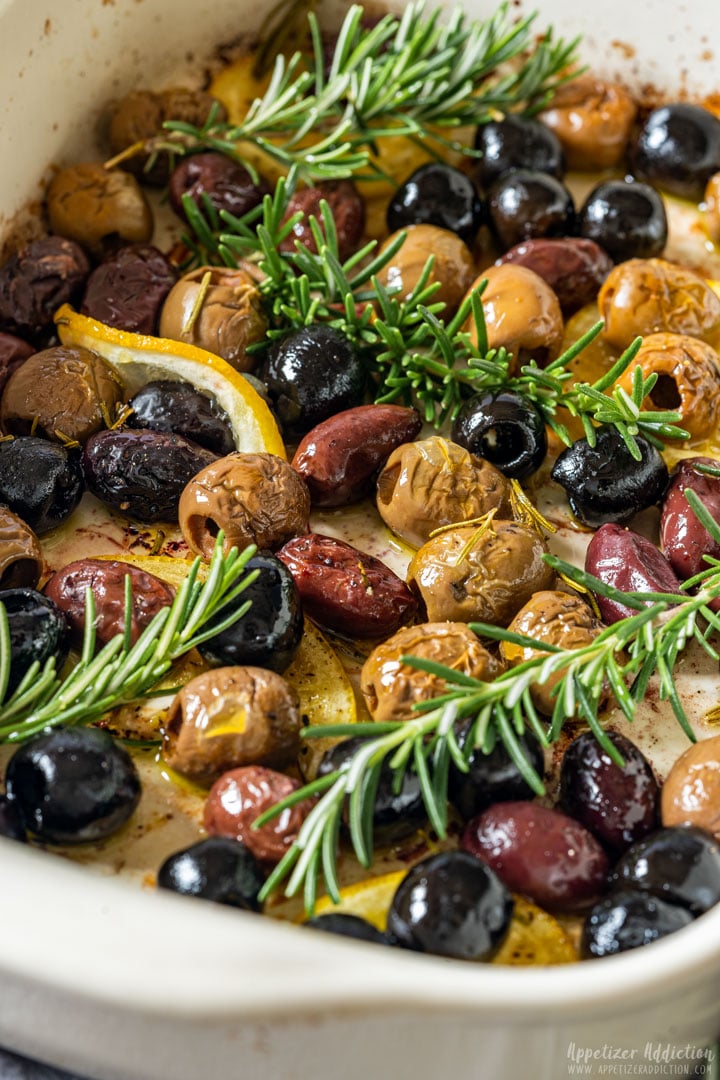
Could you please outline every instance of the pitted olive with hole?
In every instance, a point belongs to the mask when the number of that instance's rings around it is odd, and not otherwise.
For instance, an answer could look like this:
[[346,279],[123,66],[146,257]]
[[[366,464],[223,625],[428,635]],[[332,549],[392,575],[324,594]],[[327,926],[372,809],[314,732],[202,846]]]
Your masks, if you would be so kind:
[[152,238],[153,218],[150,206],[136,179],[128,173],[118,169],[106,169],[101,162],[87,162],[62,169],[51,180],[47,193],[48,215],[53,232],[76,241],[94,257],[100,258],[123,244],[145,244]]
[[25,521],[6,507],[0,506],[0,589],[28,587],[33,588],[38,584],[44,570],[44,557],[37,536]]
[[563,149],[569,168],[584,170],[602,169],[617,166],[623,159],[637,113],[637,105],[627,91],[620,84],[601,80],[590,74],[585,74],[562,84],[555,92],[546,108],[539,113],[539,118],[557,137]]

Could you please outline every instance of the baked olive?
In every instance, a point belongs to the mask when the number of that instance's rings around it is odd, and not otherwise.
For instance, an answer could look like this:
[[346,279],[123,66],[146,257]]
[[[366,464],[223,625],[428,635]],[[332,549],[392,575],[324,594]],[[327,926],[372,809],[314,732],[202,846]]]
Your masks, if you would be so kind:
[[486,190],[496,181],[510,172],[519,169],[528,169],[561,178],[566,170],[563,151],[557,136],[548,127],[537,120],[517,115],[509,114],[501,120],[488,122],[479,127],[475,139],[475,147],[482,155],[475,167],[478,180]]
[[606,522],[625,523],[641,510],[657,504],[663,496],[668,484],[668,470],[658,450],[641,435],[635,436],[641,455],[640,462],[634,458],[617,429],[610,426],[602,426],[597,429],[595,446],[591,447],[586,439],[577,441],[559,456],[552,470],[551,477],[565,489],[573,514],[585,525],[595,529]]
[[65,447],[34,436],[20,436],[0,442],[0,499],[38,535],[43,535],[67,519],[80,502],[84,488],[83,472],[78,453]]
[[4,606],[8,621],[10,640],[10,657],[11,667],[7,691],[10,695],[19,685],[32,664],[38,662],[41,669],[49,658],[55,658],[55,670],[59,671],[67,654],[69,644],[68,623],[62,611],[52,600],[31,588],[0,590],[0,601]]
[[253,854],[242,844],[237,841],[223,837],[213,836],[202,840],[181,851],[170,856],[159,868],[157,876],[157,887],[187,896],[191,896],[250,911],[259,911],[261,906],[257,898],[265,877]]
[[73,240],[57,236],[49,236],[31,242],[22,248],[0,267],[0,329],[36,342],[52,330],[54,313],[63,303],[74,303],[79,299],[91,266],[81,247]]
[[707,569],[706,555],[713,559],[720,559],[720,546],[699,519],[690,506],[685,493],[688,488],[698,497],[706,510],[715,521],[720,521],[720,477],[704,471],[707,467],[716,471],[720,464],[716,459],[699,457],[682,460],[674,472],[663,504],[660,523],[660,540],[663,553],[680,579],[684,581]]
[[47,191],[47,207],[51,228],[55,233],[76,241],[95,257],[100,258],[121,244],[145,244],[150,240],[153,230],[153,215],[146,198],[136,179],[131,175],[119,169],[108,169],[100,162],[87,162],[60,169],[52,179]]
[[0,420],[5,431],[15,435],[44,434],[47,438],[85,443],[90,436],[105,426],[105,418],[113,418],[124,397],[123,386],[114,369],[99,355],[86,348],[57,346],[34,354],[8,380],[0,404]]
[[31,528],[21,518],[6,507],[0,506],[0,589],[27,587],[34,588],[42,575],[44,564],[43,556],[37,537]]
[[571,314],[594,300],[601,285],[614,265],[607,253],[593,241],[580,237],[531,239],[517,244],[498,259],[496,265],[510,263],[522,266],[533,271],[547,283],[556,295],[564,315]]
[[617,166],[622,161],[637,113],[637,106],[626,90],[618,84],[606,82],[588,74],[568,80],[556,90],[549,104],[538,116],[543,124],[555,133],[562,147],[569,168],[591,170]]
[[454,233],[468,245],[472,245],[485,218],[485,209],[472,180],[464,173],[444,162],[429,162],[418,169],[400,186],[389,203],[387,213],[387,227],[391,233],[412,225],[423,224],[434,225]]
[[99,499],[123,515],[142,522],[177,521],[179,501],[188,482],[202,469],[217,460],[214,454],[179,435],[152,431],[108,430],[92,435],[83,450],[82,465],[88,489]]
[[694,743],[676,760],[666,778],[661,795],[662,822],[664,826],[695,825],[720,839],[720,736],[716,735]]
[[303,631],[303,617],[299,594],[291,573],[280,560],[271,555],[263,553],[253,556],[246,564],[246,572],[258,571],[258,576],[231,604],[220,609],[217,615],[207,623],[205,629],[210,631],[233,610],[250,600],[251,606],[248,612],[228,628],[211,637],[199,645],[200,654],[213,665],[254,665],[282,673],[290,664],[299,646]]
[[199,471],[187,484],[182,493],[179,504],[179,522],[185,539],[192,551],[209,559],[214,549],[219,529],[224,530],[226,551],[233,546],[243,549],[251,543],[262,549],[276,550],[292,537],[307,532],[311,498],[304,482],[287,462],[273,454],[234,453],[218,460]]
[[510,391],[499,392],[475,395],[464,402],[453,423],[452,440],[475,455],[488,461],[509,478],[521,480],[536,472],[547,454],[547,439],[544,418],[529,399]]
[[632,258],[647,258],[661,255],[667,241],[668,223],[663,200],[656,190],[647,184],[623,180],[608,180],[599,184],[588,194],[578,214],[578,230],[582,237],[594,241],[604,249],[616,263]]
[[215,398],[198,390],[190,383],[167,380],[160,380],[146,385],[128,402],[132,412],[125,424],[132,429],[147,429],[160,432],[171,432],[182,436],[220,456],[227,455],[235,450],[235,441],[232,428],[226,413],[219,406]]
[[664,901],[656,897],[624,889],[615,890],[596,904],[587,916],[583,929],[581,947],[582,955],[587,958],[597,958],[613,955],[649,944],[681,929],[693,921],[693,916],[686,909]]
[[720,168],[720,119],[702,106],[684,102],[665,105],[653,110],[639,129],[629,148],[629,160],[635,175],[668,191],[698,201],[702,196],[707,182]]
[[[397,299],[405,299],[411,295],[417,286],[429,257],[433,255],[433,266],[427,281],[427,285],[438,284],[439,288],[434,292],[429,302],[446,304],[444,316],[454,313],[473,280],[475,269],[473,258],[469,248],[454,232],[428,224],[407,226],[403,231],[406,235],[402,246],[377,274],[378,279]],[[381,256],[397,238],[397,234],[392,234],[380,249]]]
[[9,761],[6,773],[7,794],[17,806],[28,830],[42,842],[60,844],[93,843],[104,840],[119,830],[132,815],[140,799],[141,789],[137,771],[129,755],[108,733],[97,728],[59,728],[34,737],[20,747]]
[[30,356],[35,352],[33,346],[14,335],[0,332],[0,393],[2,393],[8,379],[24,362]]
[[160,317],[160,336],[192,344],[221,357],[237,370],[244,372],[253,370],[257,360],[247,352],[249,347],[264,339],[267,328],[267,321],[257,283],[251,275],[241,268],[213,267],[202,266],[182,277],[171,289],[165,300]]
[[510,924],[514,905],[513,898],[498,878],[486,865],[464,852],[452,851],[431,856],[416,865],[401,882],[393,898],[388,915],[387,933],[391,940],[402,947],[425,953],[473,961],[489,959],[503,940]]
[[[654,592],[679,593],[680,583],[669,561],[649,539],[611,522],[600,526],[591,539],[586,552],[585,567],[586,571],[619,592]],[[636,614],[637,610],[625,605],[615,596],[607,597],[597,593],[596,600],[603,621],[608,625]]]
[[307,920],[303,925],[312,929],[335,934],[357,940],[386,945],[390,944],[386,936],[371,923],[362,917],[342,912],[331,912],[319,915]]
[[176,280],[175,270],[163,253],[153,246],[122,247],[109,257],[91,273],[86,285],[81,312],[105,324],[132,333],[153,335],[157,333],[161,306]]
[[[448,781],[448,799],[466,822],[493,803],[534,798],[535,794],[501,740],[497,740],[491,752],[486,754],[479,746],[471,749],[467,758],[468,772],[462,772],[453,761],[450,766]],[[542,747],[535,737],[526,734],[517,736],[522,752],[537,774],[542,777],[544,770],[544,756]],[[467,740],[474,728],[474,724],[470,721],[462,724],[456,734],[459,747],[467,752]]]
[[27,842],[27,832],[19,808],[15,802],[4,795],[0,795],[0,836],[20,842]]
[[365,366],[348,339],[332,328],[321,325],[313,325],[292,332],[272,345],[258,373],[268,392],[277,415],[286,433],[291,436],[301,436],[317,424],[339,411],[361,403],[367,377]]
[[185,157],[174,169],[170,177],[168,188],[169,201],[173,209],[180,217],[186,218],[181,199],[187,194],[201,210],[205,198],[209,199],[216,211],[225,210],[237,217],[241,217],[260,204],[265,194],[269,192],[268,184],[262,179],[256,184],[248,171],[239,163],[224,154],[208,150]]
[[326,202],[332,215],[340,260],[345,262],[360,246],[365,226],[365,204],[354,184],[348,180],[318,182],[315,186],[302,188],[295,191],[289,200],[283,223],[300,211],[303,215],[292,227],[290,233],[279,243],[279,250],[294,253],[297,241],[312,252],[317,254],[317,244],[310,223],[311,219],[315,219],[322,235],[324,228],[320,202]]
[[720,244],[720,172],[716,172],[710,179],[707,184],[704,195],[706,227],[711,240],[716,244]]
[[693,825],[685,825],[678,827],[664,827],[637,841],[627,850],[616,865],[610,877],[611,885],[653,895],[658,898],[685,908],[695,915],[704,913],[720,901],[720,842],[704,830]]
[[575,207],[572,195],[561,181],[545,173],[526,170],[516,170],[498,179],[488,193],[488,211],[490,225],[502,249],[507,249],[524,240],[535,238],[565,236],[575,231]]
[[510,517],[510,483],[502,473],[488,462],[473,455],[463,448],[438,436],[432,436],[428,439],[402,445],[391,454],[379,476],[377,487],[377,504],[380,515],[388,526],[410,545],[419,547],[428,540],[432,531],[442,526],[477,519],[495,509],[499,517]]

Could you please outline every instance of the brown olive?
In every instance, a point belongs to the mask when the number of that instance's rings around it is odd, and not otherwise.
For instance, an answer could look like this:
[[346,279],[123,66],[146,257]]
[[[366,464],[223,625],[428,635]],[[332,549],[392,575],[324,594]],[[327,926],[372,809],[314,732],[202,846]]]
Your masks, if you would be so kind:
[[403,628],[385,642],[374,649],[364,664],[361,675],[361,689],[368,709],[376,722],[403,721],[415,718],[414,704],[443,694],[446,684],[439,677],[401,662],[401,656],[410,655],[440,663],[464,674],[486,681],[491,681],[503,671],[503,664],[487,650],[465,623],[441,622],[424,624]]
[[59,346],[33,354],[8,380],[0,404],[0,420],[6,433],[24,435],[41,431],[49,438],[61,440],[68,439],[83,443],[104,426],[104,417],[114,417],[116,407],[124,398],[123,388],[118,377],[108,363],[96,353],[82,347],[66,347]]
[[82,313],[108,325],[133,333],[155,335],[157,331],[160,310],[165,298],[177,279],[177,272],[161,251],[150,245],[122,247],[114,252],[93,271],[88,280],[82,302]]
[[[482,301],[489,349],[505,348],[513,357],[515,370],[531,358],[542,366],[559,356],[563,335],[563,319],[557,295],[540,276],[528,268],[512,263],[489,267],[471,285],[470,292],[478,288],[482,281],[487,280],[487,285],[482,295]],[[477,335],[474,319],[470,316],[464,328],[477,345]]]
[[0,329],[36,342],[52,330],[54,313],[62,303],[75,303],[81,294],[84,283],[90,271],[90,264],[83,250],[75,241],[58,236],[49,236],[31,242],[21,249],[0,267]]
[[252,371],[256,365],[256,359],[248,354],[247,348],[263,339],[267,329],[267,320],[263,310],[260,293],[254,279],[243,269],[203,266],[182,277],[170,291],[164,303],[160,318],[160,336],[193,344],[223,358],[238,371]]
[[652,372],[659,376],[646,402],[646,408],[678,410],[681,415],[680,426],[688,432],[691,440],[696,441],[709,437],[716,427],[720,408],[720,357],[713,347],[700,339],[681,334],[657,333],[646,337],[633,363],[616,384],[631,394],[634,368],[639,364],[646,379]]
[[495,519],[481,526],[468,526],[444,531],[433,537],[416,553],[408,568],[408,583],[422,596],[430,622],[445,620],[460,622],[477,621],[506,626],[521,607],[539,590],[551,588],[555,580],[555,574],[542,559],[548,548],[533,528],[516,522]]
[[661,794],[661,813],[663,826],[695,825],[713,834],[720,840],[720,736],[713,736],[691,745],[675,762],[666,779]]
[[[603,630],[603,625],[594,615],[588,604],[578,596],[560,591],[539,591],[518,611],[508,628],[512,631],[564,649],[578,649],[587,646]],[[551,693],[565,672],[559,672],[538,683],[532,684],[530,688],[535,707],[544,714],[551,715],[555,706],[555,699]],[[549,656],[547,652],[506,641],[501,643],[501,654],[509,666],[513,667],[541,656]]]
[[510,517],[510,483],[504,475],[488,462],[471,454],[463,448],[439,436],[434,437],[401,446],[390,455],[378,478],[377,504],[380,515],[388,526],[411,546],[419,547],[429,539],[431,532],[442,526],[472,521],[495,509],[500,517]]
[[575,78],[561,86],[554,95],[548,107],[539,114],[539,119],[556,134],[564,150],[567,166],[572,169],[591,170],[616,166],[622,161],[637,112],[637,106],[625,89],[618,84],[603,81],[589,74]]
[[38,540],[32,529],[18,516],[6,507],[0,505],[0,589],[33,588],[37,585],[43,572],[44,560]]
[[[443,302],[446,306],[445,316],[456,311],[476,272],[470,248],[454,232],[432,225],[422,224],[409,226],[405,230],[406,238],[402,246],[378,274],[378,279],[400,299],[409,296],[416,287],[428,258],[434,255],[434,261],[428,284],[439,283],[440,287],[428,302],[432,303]],[[380,249],[381,255],[398,236],[394,232]]]
[[279,674],[262,668],[238,666],[212,669],[190,680],[174,698],[166,718],[162,752],[163,759],[170,767],[200,784],[209,785],[225,772],[240,766],[257,764],[286,765],[296,756],[299,747],[300,715],[297,694]]
[[545,238],[526,240],[507,251],[497,261],[498,265],[508,263],[524,266],[538,274],[556,294],[563,314],[567,316],[594,300],[601,285],[613,267],[613,262],[604,250],[593,241],[579,237]]
[[[162,126],[165,121],[181,121],[200,127],[205,123],[214,104],[217,122],[222,122],[228,117],[224,106],[205,91],[176,87],[156,93],[149,90],[134,91],[121,100],[110,115],[109,138],[113,155],[118,155],[130,147],[143,143],[162,133]],[[170,171],[170,156],[165,153],[156,153],[151,167],[147,168],[150,158],[148,153],[141,151],[119,162],[122,168],[133,173],[145,183],[161,186],[168,182]]]
[[716,244],[720,244],[720,171],[711,177],[707,184],[704,195],[705,209],[705,219],[707,230],[711,240]]
[[256,544],[258,548],[276,550],[292,537],[307,532],[310,507],[310,497],[306,484],[287,462],[272,453],[235,453],[222,458],[203,469],[187,484],[180,498],[179,519],[184,537],[191,549],[206,558],[212,556],[218,531],[222,529],[225,534],[225,549],[235,546],[241,549],[250,544]]
[[76,241],[99,259],[119,245],[130,243],[144,244],[150,240],[153,230],[153,219],[151,210],[144,193],[133,176],[119,169],[106,169],[102,163],[88,162],[61,169],[51,181],[47,194],[48,215],[53,231]]
[[323,200],[327,202],[334,221],[340,258],[343,262],[358,249],[363,236],[365,223],[365,204],[353,183],[347,180],[319,182],[315,187],[306,187],[295,192],[289,201],[284,223],[301,210],[303,215],[279,246],[281,251],[294,252],[296,240],[300,242],[312,252],[317,253],[317,246],[308,220],[313,217],[322,226],[320,204]]
[[0,394],[4,388],[10,375],[30,356],[35,352],[33,346],[13,335],[0,332]]
[[645,336],[660,332],[683,334],[702,339],[715,346],[720,340],[720,299],[703,278],[691,270],[661,259],[632,259],[615,266],[600,289],[598,300],[601,317],[605,320],[604,337],[608,343],[620,349],[626,348],[637,335]]

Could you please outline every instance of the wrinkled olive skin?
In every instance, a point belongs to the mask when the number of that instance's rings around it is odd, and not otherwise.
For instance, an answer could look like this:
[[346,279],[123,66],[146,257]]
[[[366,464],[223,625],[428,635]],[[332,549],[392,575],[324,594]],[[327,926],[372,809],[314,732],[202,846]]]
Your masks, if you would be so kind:
[[101,162],[87,162],[61,169],[52,179],[47,191],[47,206],[50,223],[53,232],[76,241],[95,258],[103,258],[107,253],[124,244],[145,244],[151,239],[153,228],[153,216],[145,195],[134,176],[119,169],[106,169]]
[[656,504],[662,499],[668,484],[668,470],[657,449],[640,435],[635,437],[642,456],[640,463],[635,460],[615,427],[601,426],[597,431],[596,447],[591,448],[586,440],[579,440],[561,454],[552,469],[551,477],[565,489],[573,514],[585,525],[595,529],[606,522],[625,523],[641,510]]
[[294,192],[290,199],[283,220],[283,224],[300,211],[303,216],[292,228],[288,235],[279,245],[279,251],[295,253],[297,241],[317,255],[317,245],[310,224],[310,219],[315,219],[324,235],[320,205],[322,201],[327,202],[334,221],[340,260],[345,261],[360,247],[365,227],[365,204],[354,184],[347,180],[318,182],[315,186],[303,188]]
[[19,684],[32,663],[39,662],[41,669],[50,656],[55,658],[57,672],[61,668],[69,647],[69,629],[64,613],[51,599],[30,588],[0,590],[0,599],[7,613],[10,635],[11,669],[7,693],[12,693]]
[[664,827],[633,844],[616,865],[610,877],[611,886],[622,888],[631,888],[685,908],[695,915],[700,915],[720,902],[720,842],[704,830],[692,825],[684,825],[679,827]]
[[411,225],[430,224],[453,232],[468,245],[472,245],[485,218],[485,207],[472,180],[459,170],[443,162],[431,162],[418,168],[398,189],[388,205],[387,216],[388,231],[392,233]]
[[511,263],[525,267],[534,272],[546,282],[555,293],[565,317],[594,300],[602,284],[612,269],[613,263],[608,254],[592,240],[580,237],[530,239],[515,245],[497,260],[496,265]]
[[528,170],[518,170],[498,179],[488,193],[488,212],[490,225],[502,249],[507,249],[525,240],[536,238],[565,236],[575,231],[575,207],[572,195],[561,181],[547,174]]
[[150,246],[123,247],[107,259],[91,273],[86,286],[81,309],[83,313],[105,324],[132,333],[153,335],[157,333],[160,310],[165,299],[176,280],[177,274],[165,256],[157,248]]
[[79,453],[35,436],[19,436],[7,441],[0,441],[0,500],[29,525],[37,535],[43,535],[67,519],[80,502],[85,487]]
[[[258,571],[258,576],[233,603],[232,608],[236,609],[248,601],[252,602],[249,611],[231,626],[198,646],[201,655],[213,665],[255,665],[282,674],[291,663],[299,646],[303,632],[303,615],[299,594],[292,575],[283,563],[272,555],[262,553],[254,556],[248,561],[245,568],[247,573]],[[215,618],[206,625],[208,631],[229,613],[228,607],[223,607]]]
[[597,185],[588,195],[578,214],[578,230],[582,237],[594,241],[604,249],[616,263],[632,258],[650,258],[661,254],[667,242],[668,224],[663,200],[657,191],[647,184],[622,180],[610,180]]
[[[680,583],[669,561],[651,541],[637,533],[614,523],[605,523],[595,532],[586,551],[585,570],[620,592],[664,592],[677,593],[680,588]],[[617,598],[601,596],[598,592],[596,599],[603,621],[610,625],[624,618],[637,614],[637,610],[623,604]]]
[[366,370],[350,342],[334,329],[319,324],[291,332],[272,346],[258,374],[268,391],[276,413],[287,436],[302,436],[317,424],[341,410],[360,404],[366,382]]
[[562,147],[555,133],[537,120],[509,114],[499,121],[492,121],[479,127],[475,139],[475,148],[482,152],[482,157],[475,166],[475,173],[481,185],[487,189],[497,180],[512,170],[528,169],[561,178],[565,171],[565,161]]
[[587,732],[581,735],[568,746],[562,761],[560,779],[560,802],[563,809],[587,828],[612,852],[621,852],[656,828],[658,823],[659,786],[648,761],[641,752],[629,739],[614,731],[606,731],[606,735],[625,760],[622,767],[613,762],[592,733]]
[[581,945],[582,955],[587,958],[597,958],[613,955],[647,945],[681,929],[693,921],[693,916],[686,909],[653,896],[636,892],[629,889],[616,889],[594,906],[588,915],[583,930]]
[[583,170],[602,169],[619,165],[623,158],[636,116],[638,106],[620,84],[605,82],[588,73],[573,79],[558,87],[549,104],[539,115],[539,120],[556,135],[564,152],[568,168]]
[[192,441],[219,456],[225,456],[235,450],[234,436],[226,413],[220,408],[215,399],[198,390],[189,383],[167,380],[160,380],[146,385],[128,402],[133,411],[126,424],[130,428],[174,433]]
[[9,378],[0,403],[0,418],[4,430],[9,434],[26,435],[36,431],[49,439],[68,439],[83,443],[93,434],[105,426],[105,416],[113,417],[124,396],[124,389],[115,371],[101,356],[86,348],[57,346],[34,354]]
[[635,175],[672,193],[696,201],[702,197],[706,183],[720,168],[720,119],[701,106],[684,102],[666,105],[652,111],[629,146],[629,161]]
[[[457,309],[475,276],[475,266],[472,254],[466,243],[454,232],[429,224],[419,224],[406,226],[402,231],[406,235],[402,245],[378,273],[378,281],[400,299],[409,297],[417,287],[430,255],[434,256],[433,266],[427,281],[428,285],[438,284],[439,288],[434,292],[429,303],[443,302],[446,306],[443,314],[445,318]],[[380,249],[380,254],[385,254],[387,248],[397,240],[397,233],[390,236]]]
[[516,393],[504,391],[495,393],[474,395],[463,404],[453,424],[452,439],[475,455],[488,461],[510,479],[522,480],[536,472],[544,460],[548,445],[544,419],[531,401]]
[[103,730],[87,727],[59,728],[29,740],[17,751],[8,764],[6,777],[7,793],[16,802],[28,830],[43,842],[69,844],[101,841],[118,831],[130,818],[140,799],[141,789],[139,777],[130,756]]
[[[498,739],[492,752],[486,755],[479,746],[473,749],[468,760],[469,771],[463,774],[452,761],[450,767],[448,789],[449,800],[464,820],[468,821],[492,804],[499,802],[532,799],[535,795],[509,754],[503,742]],[[530,735],[518,736],[518,741],[526,758],[542,779],[544,770],[544,755],[540,743]],[[464,749],[473,724],[469,721],[462,724],[457,732],[458,744]]]
[[249,173],[243,166],[222,154],[211,150],[186,157],[175,168],[170,177],[168,192],[170,204],[175,212],[184,220],[185,216],[181,198],[186,194],[202,209],[203,195],[207,196],[217,211],[224,209],[237,217],[241,217],[261,203],[264,196],[270,190],[264,179],[256,186]]
[[38,344],[52,330],[54,313],[64,303],[76,304],[90,271],[90,263],[82,248],[73,240],[58,236],[50,236],[30,242],[0,267],[0,329]]
[[35,351],[32,345],[13,335],[0,332],[0,394],[1,394],[9,378]]
[[691,745],[675,762],[666,778],[661,795],[662,822],[664,826],[695,825],[720,839],[720,736],[711,736]]
[[4,589],[28,587],[33,588],[37,585],[44,568],[44,558],[37,538],[34,532],[21,518],[6,507],[0,506],[0,588]]
[[215,836],[206,838],[166,859],[158,871],[157,886],[163,889],[248,911],[259,911],[261,907],[258,898],[265,876],[252,853],[238,841]]
[[180,497],[187,483],[202,469],[216,460],[215,454],[178,435],[151,431],[107,430],[92,436],[85,445],[81,462],[88,489],[98,498],[125,516],[147,523],[159,521],[177,522]]

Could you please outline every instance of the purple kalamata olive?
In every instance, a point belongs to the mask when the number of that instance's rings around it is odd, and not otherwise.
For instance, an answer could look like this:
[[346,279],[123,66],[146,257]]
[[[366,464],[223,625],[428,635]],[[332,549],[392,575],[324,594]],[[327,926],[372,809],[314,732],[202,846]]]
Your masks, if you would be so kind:
[[162,252],[151,246],[123,247],[92,271],[87,283],[82,304],[82,312],[106,324],[129,332],[153,335],[157,330],[160,310],[165,299],[176,280],[177,274]]
[[[649,592],[678,593],[681,584],[667,559],[650,540],[622,526],[607,522],[599,528],[592,538],[586,552],[585,570],[620,592]],[[625,605],[616,599],[602,596],[598,593],[596,598],[603,621],[609,625],[637,613],[637,609]]]
[[304,215],[293,227],[290,233],[279,245],[281,251],[294,252],[296,240],[313,252],[317,253],[317,246],[309,221],[314,217],[323,232],[320,202],[326,200],[334,221],[340,259],[345,260],[358,249],[363,236],[365,224],[365,206],[362,198],[353,183],[347,180],[319,182],[316,186],[303,188],[295,192],[289,201],[284,221],[288,220],[299,211]]
[[221,153],[209,151],[187,156],[176,167],[171,175],[168,190],[170,205],[180,217],[185,218],[181,197],[186,193],[202,209],[203,195],[207,196],[216,210],[226,210],[239,218],[261,203],[269,188],[265,181],[255,184],[249,172],[241,165]]
[[720,558],[720,547],[693,512],[684,493],[686,489],[691,489],[698,497],[714,520],[720,524],[720,477],[703,472],[697,466],[706,466],[720,471],[720,461],[709,458],[697,457],[682,461],[672,476],[662,510],[660,525],[661,546],[666,558],[679,578],[684,581],[708,567],[704,557]]
[[607,253],[592,240],[578,237],[548,238],[526,240],[514,246],[498,259],[496,265],[511,263],[523,266],[533,271],[546,281],[556,294],[563,312],[567,316],[590,302],[596,297],[601,285],[613,267],[613,262]]
[[0,329],[37,343],[52,328],[55,311],[64,303],[75,303],[90,272],[90,264],[82,248],[74,241],[58,236],[51,236],[33,241],[21,249],[0,268]]

